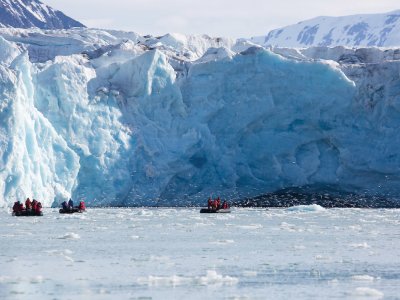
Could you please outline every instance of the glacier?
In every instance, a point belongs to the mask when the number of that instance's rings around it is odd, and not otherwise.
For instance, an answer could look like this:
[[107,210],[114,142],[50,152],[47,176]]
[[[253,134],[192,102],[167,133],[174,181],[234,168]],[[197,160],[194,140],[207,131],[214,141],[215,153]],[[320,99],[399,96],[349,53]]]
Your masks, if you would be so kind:
[[161,37],[141,36],[132,32],[77,28],[69,30],[0,29],[0,206],[10,206],[14,201],[34,196],[47,206],[56,206],[69,197],[85,200],[90,206],[174,206],[202,204],[209,195],[233,199],[253,197],[291,187],[332,183],[345,191],[398,198],[400,178],[399,126],[400,114],[400,51],[396,49],[366,48],[361,49],[316,47],[304,49],[264,48],[244,40],[170,34]]

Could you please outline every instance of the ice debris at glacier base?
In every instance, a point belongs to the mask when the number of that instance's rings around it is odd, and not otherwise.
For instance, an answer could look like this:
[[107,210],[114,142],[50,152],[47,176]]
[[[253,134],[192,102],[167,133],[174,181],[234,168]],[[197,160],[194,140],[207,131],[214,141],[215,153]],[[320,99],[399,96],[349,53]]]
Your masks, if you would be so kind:
[[316,184],[334,184],[343,188],[370,194],[398,196],[400,166],[398,121],[400,116],[399,59],[397,50],[332,48],[290,49],[263,49],[245,41],[197,36],[167,35],[163,37],[142,37],[134,33],[85,29],[53,31],[1,29],[0,102],[0,205],[9,205],[17,199],[35,196],[49,206],[69,197],[84,199],[91,205],[184,205],[203,203],[206,196],[215,195],[232,198],[256,196],[289,187]]

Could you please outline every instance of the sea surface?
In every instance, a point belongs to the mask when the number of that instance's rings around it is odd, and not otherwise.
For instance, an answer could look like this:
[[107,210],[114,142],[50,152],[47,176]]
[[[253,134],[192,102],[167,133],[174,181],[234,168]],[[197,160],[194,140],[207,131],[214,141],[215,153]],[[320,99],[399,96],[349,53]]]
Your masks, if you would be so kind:
[[9,211],[0,211],[0,299],[400,299],[400,210],[360,209],[327,209],[314,205],[296,207],[288,209],[257,209],[233,208],[231,214],[200,214],[198,208],[166,209],[122,208],[90,209],[84,214],[60,215],[56,209],[44,209],[44,217],[12,217]]

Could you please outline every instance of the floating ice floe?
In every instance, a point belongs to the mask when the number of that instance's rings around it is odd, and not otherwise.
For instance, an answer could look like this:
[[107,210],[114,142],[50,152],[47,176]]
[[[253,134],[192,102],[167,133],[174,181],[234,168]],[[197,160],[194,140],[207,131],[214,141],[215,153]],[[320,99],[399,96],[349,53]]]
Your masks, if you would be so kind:
[[311,204],[313,205],[302,205],[290,207],[286,209],[286,211],[295,212],[319,212],[327,210],[321,206],[316,204]]
[[191,285],[195,284],[202,285],[234,285],[238,283],[238,279],[234,277],[220,275],[215,270],[209,270],[205,276],[197,277],[187,277],[174,275],[172,276],[155,276],[141,277],[137,279],[137,283],[141,285],[156,286],[172,286]]
[[384,297],[384,293],[376,289],[371,288],[367,287],[357,287],[352,295],[358,297],[370,297],[374,299],[381,299]]
[[222,245],[226,245],[234,243],[234,240],[218,240],[216,241],[210,242],[211,244]]
[[223,284],[229,285],[233,285],[238,283],[239,279],[234,277],[228,276],[224,276],[219,274],[215,271],[213,270],[209,270],[206,275],[197,279],[198,282],[203,285]]
[[371,281],[371,282],[375,280],[375,278],[371,276],[367,275],[355,275],[351,277],[353,279],[351,280],[362,281]]
[[63,235],[58,237],[60,239],[79,239],[81,238],[79,234],[73,233],[67,233]]
[[349,245],[353,248],[355,248],[364,249],[371,248],[370,245],[369,245],[365,242],[361,243],[358,243],[357,245],[357,243]]

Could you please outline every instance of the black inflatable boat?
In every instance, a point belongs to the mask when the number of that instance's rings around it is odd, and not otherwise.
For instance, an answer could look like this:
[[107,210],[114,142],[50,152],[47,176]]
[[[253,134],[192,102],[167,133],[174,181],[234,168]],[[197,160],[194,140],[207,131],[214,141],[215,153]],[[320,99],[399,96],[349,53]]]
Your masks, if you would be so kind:
[[13,212],[12,215],[15,216],[19,217],[24,216],[43,216],[43,213],[42,212],[38,213],[32,210],[22,210],[24,211]]
[[200,211],[200,213],[231,213],[231,210],[229,209],[214,209],[202,208]]
[[74,209],[67,210],[61,209],[59,211],[60,214],[69,214],[78,213],[82,213],[86,210],[82,210],[76,207],[72,208]]

